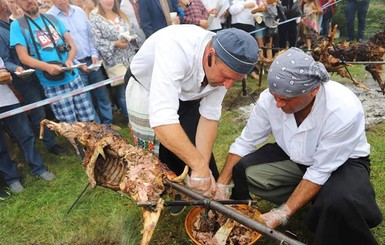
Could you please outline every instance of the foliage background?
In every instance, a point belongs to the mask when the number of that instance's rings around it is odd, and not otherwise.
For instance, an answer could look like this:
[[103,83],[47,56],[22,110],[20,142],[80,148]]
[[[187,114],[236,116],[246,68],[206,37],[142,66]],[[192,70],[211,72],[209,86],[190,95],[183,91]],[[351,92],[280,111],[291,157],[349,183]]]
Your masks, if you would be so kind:
[[[58,177],[54,182],[48,183],[31,176],[23,160],[18,160],[18,166],[23,178],[24,192],[0,203],[0,245],[37,244],[80,244],[84,245],[99,244],[107,245],[114,244],[138,244],[141,236],[140,232],[142,223],[140,210],[132,199],[109,190],[103,188],[87,189],[69,214],[68,211],[87,183],[87,178],[78,156],[72,152],[64,156],[59,157],[48,154],[39,140],[37,147],[42,154],[46,164]],[[251,103],[247,96],[239,96],[231,110],[226,110],[241,91],[241,85],[238,83],[230,90],[225,99],[222,119],[220,120],[219,136],[214,149],[215,156],[220,166],[225,160],[229,146],[241,131],[244,123],[240,118],[240,114],[236,107],[243,105],[247,105]],[[371,179],[377,195],[377,200],[383,213],[385,213],[385,122],[370,128],[367,133],[372,149],[371,157],[372,163],[372,172]],[[192,244],[184,229],[184,219],[187,212],[177,217],[171,217],[166,209],[162,214],[160,222],[156,229],[152,244]],[[384,28],[385,5],[383,0],[372,0],[367,19],[367,37]],[[306,208],[291,219],[287,226],[278,229],[286,234],[295,233],[297,239],[305,243],[311,243],[311,233],[302,225],[301,220],[306,212]],[[338,6],[333,22],[339,25],[343,39],[346,34],[343,12],[343,0]],[[247,87],[255,98],[266,85],[262,82],[262,88],[258,88],[258,82],[248,78]],[[380,244],[385,244],[385,226],[383,223],[372,231]],[[350,70],[355,78],[364,79],[367,75],[361,65]],[[121,115],[115,114],[114,123],[124,127],[120,132],[124,137],[130,138],[129,129],[119,121]],[[274,206],[260,200],[258,207],[261,212],[267,211]],[[258,244],[277,244],[277,242],[267,238],[262,238]],[[60,138],[59,142],[71,151],[71,147],[64,139]],[[349,82],[339,77],[334,77],[337,81]]]

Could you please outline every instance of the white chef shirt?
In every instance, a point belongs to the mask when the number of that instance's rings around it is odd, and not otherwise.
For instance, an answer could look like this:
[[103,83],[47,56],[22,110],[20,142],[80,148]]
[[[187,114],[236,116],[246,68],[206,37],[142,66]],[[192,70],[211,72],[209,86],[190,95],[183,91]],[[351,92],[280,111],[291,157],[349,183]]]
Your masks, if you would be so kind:
[[370,155],[370,146],[367,142],[365,131],[365,121],[363,108],[359,100],[354,93],[344,86],[334,81],[329,81],[321,86],[318,92],[312,109],[310,113],[298,128],[293,114],[286,114],[280,109],[276,107],[276,102],[268,89],[262,92],[258,101],[252,111],[246,126],[243,130],[241,134],[230,147],[230,153],[236,154],[242,157],[256,150],[256,145],[262,143],[272,133],[277,143],[288,155],[292,161],[308,166],[303,178],[320,185],[324,184],[330,176],[332,172],[342,165],[349,158],[358,158]]
[[134,57],[130,65],[132,73],[136,78],[140,84],[150,91],[149,107],[150,125],[152,127],[163,125],[179,123],[179,117],[177,113],[179,106],[179,100],[186,101],[201,99],[199,111],[202,116],[211,120],[219,120],[221,113],[221,104],[227,90],[224,86],[214,87],[208,85],[202,88],[201,84],[205,76],[202,63],[204,51],[207,44],[215,34],[195,25],[186,25],[171,25],[158,31],[149,37],[138,52]]

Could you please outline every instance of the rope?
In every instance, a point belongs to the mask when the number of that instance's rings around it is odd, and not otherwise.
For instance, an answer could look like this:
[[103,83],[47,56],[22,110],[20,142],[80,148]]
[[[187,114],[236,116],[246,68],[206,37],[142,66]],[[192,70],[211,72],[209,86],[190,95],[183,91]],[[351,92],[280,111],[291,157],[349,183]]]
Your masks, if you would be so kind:
[[65,98],[69,97],[89,91],[112,83],[112,82],[117,81],[122,79],[124,75],[121,75],[114,78],[109,79],[101,81],[97,83],[89,85],[84,87],[70,92],[63,95],[60,95],[42,100],[37,102],[26,105],[0,114],[0,120],[4,118],[8,117],[24,112],[55,102]]

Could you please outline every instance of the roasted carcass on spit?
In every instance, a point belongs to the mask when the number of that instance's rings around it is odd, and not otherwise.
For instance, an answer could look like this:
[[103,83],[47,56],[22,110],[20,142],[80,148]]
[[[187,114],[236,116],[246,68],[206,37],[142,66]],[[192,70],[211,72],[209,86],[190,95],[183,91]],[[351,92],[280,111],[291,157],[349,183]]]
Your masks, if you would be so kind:
[[345,62],[358,61],[369,62],[364,68],[369,72],[370,72],[374,80],[378,83],[381,90],[384,94],[385,84],[381,77],[383,70],[382,64],[370,64],[370,62],[375,63],[373,62],[383,61],[383,57],[385,53],[385,29],[379,32],[364,42],[350,42],[344,41],[334,45],[334,36],[338,27],[336,25],[328,38],[322,37],[314,31],[311,31],[309,35],[312,43],[313,49],[312,55],[315,60],[323,63],[329,72],[335,72],[344,77],[352,80],[354,84],[367,90],[367,87],[350,76],[347,71]]
[[117,191],[128,194],[138,202],[149,201],[157,202],[158,204],[155,210],[142,207],[143,217],[144,221],[143,234],[141,244],[149,244],[151,238],[163,207],[163,203],[161,196],[165,189],[163,181],[166,178],[172,181],[177,182],[182,181],[187,173],[187,170],[179,177],[173,172],[153,154],[141,148],[131,145],[115,131],[111,130],[109,126],[91,122],[59,123],[44,119],[41,123],[41,127],[40,138],[42,138],[45,125],[50,129],[67,138],[75,148],[77,148],[76,141],[80,143],[85,149],[85,154],[83,160],[83,165],[88,176],[91,187],[95,187],[97,185]]

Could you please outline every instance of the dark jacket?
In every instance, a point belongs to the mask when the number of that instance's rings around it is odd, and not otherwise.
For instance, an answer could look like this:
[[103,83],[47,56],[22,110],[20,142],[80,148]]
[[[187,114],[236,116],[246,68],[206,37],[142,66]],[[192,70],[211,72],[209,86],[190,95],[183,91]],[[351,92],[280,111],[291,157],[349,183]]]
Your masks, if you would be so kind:
[[[139,0],[139,11],[141,22],[141,27],[145,34],[147,38],[151,35],[158,30],[167,26],[166,18],[165,17],[159,0]],[[169,5],[170,9],[170,12],[178,12],[178,4],[177,0],[168,0]]]

